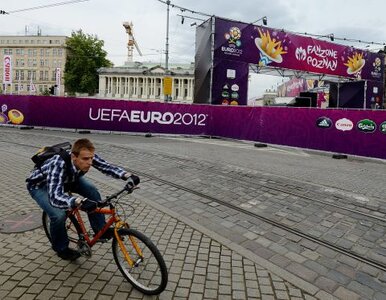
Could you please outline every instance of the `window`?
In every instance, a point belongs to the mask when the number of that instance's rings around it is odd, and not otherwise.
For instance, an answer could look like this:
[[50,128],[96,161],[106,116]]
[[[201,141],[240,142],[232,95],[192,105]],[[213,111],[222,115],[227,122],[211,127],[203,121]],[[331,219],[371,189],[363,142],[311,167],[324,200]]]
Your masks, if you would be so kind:
[[41,80],[41,82],[44,78],[44,73],[45,72],[41,71],[39,73],[39,80]]

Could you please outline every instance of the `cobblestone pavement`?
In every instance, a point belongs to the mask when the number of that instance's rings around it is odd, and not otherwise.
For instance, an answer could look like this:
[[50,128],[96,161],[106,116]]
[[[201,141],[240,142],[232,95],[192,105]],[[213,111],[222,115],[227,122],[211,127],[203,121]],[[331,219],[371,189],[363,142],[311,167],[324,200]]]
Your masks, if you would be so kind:
[[[154,298],[167,299],[386,299],[385,273],[298,237],[233,211],[218,204],[147,178],[143,177],[141,188],[132,198],[135,211],[130,217],[133,227],[143,232],[150,237],[162,252],[169,270],[169,283],[165,292]],[[118,164],[188,185],[209,193],[216,189],[215,195],[248,209],[270,214],[268,202],[273,202],[280,217],[284,217],[283,194],[273,194],[265,190],[262,194],[240,188],[231,184],[233,178],[245,177],[245,183],[249,180],[261,184],[289,185],[288,175],[285,171],[292,163],[295,174],[298,161],[309,155],[303,152],[277,150],[267,154],[273,157],[271,173],[262,162],[260,169],[253,165],[249,155],[235,159],[233,151],[243,151],[245,145],[220,141],[176,146],[176,139],[163,137],[151,139],[135,136],[93,134],[90,138],[94,141],[103,157]],[[82,258],[73,263],[60,260],[51,249],[43,230],[39,228],[21,233],[4,234],[0,231],[0,299],[151,299],[132,289],[129,283],[125,282],[114,262],[109,243],[97,245],[91,258]],[[31,167],[30,156],[39,146],[79,138],[79,133],[34,130],[28,131],[0,127],[0,186],[1,194],[0,199],[2,218],[36,213],[38,208],[25,189],[23,180]],[[305,186],[305,193],[310,190],[321,193],[320,198],[326,198],[327,194],[339,195],[338,200],[347,205],[361,204],[361,209],[382,218],[384,203],[372,189],[367,188],[361,194],[350,188],[351,182],[346,186],[320,183],[311,185],[311,180]],[[346,230],[338,221],[344,217],[343,224],[348,224],[344,213],[331,211],[324,207],[326,217],[317,221],[322,225],[312,229],[319,232],[321,228],[327,228],[333,237]],[[361,228],[357,228],[346,238],[363,251],[377,247],[381,250],[386,249],[383,237],[364,239],[362,245],[355,243],[361,236]],[[107,179],[96,172],[91,172],[89,177],[107,194],[119,187],[119,181]],[[361,162],[361,173],[381,174],[384,169],[383,163]],[[326,169],[327,157],[315,155],[313,168],[316,178]],[[280,159],[279,152],[290,154],[285,159],[289,162],[280,172],[275,173],[276,166],[273,162]],[[224,144],[224,153],[217,153],[230,164],[225,164],[216,158],[209,158],[207,153]],[[296,223],[297,211],[286,210],[288,220]],[[302,179],[298,172],[290,183],[294,189]],[[194,146],[207,154],[200,160],[200,153],[194,155]],[[382,233],[383,224],[372,224]],[[328,178],[341,176],[334,171]],[[351,167],[345,161],[347,173]],[[243,161],[249,161],[248,166],[243,165]],[[316,220],[310,220],[310,224],[314,225]],[[353,182],[357,173],[353,172]]]

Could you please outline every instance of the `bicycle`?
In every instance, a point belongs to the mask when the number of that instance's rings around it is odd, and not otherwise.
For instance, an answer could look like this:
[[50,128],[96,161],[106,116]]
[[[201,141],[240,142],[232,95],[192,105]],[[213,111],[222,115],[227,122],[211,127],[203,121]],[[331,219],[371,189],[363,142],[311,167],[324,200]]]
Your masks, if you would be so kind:
[[[91,248],[99,241],[101,236],[113,225],[114,231],[114,235],[112,241],[112,250],[115,262],[123,276],[131,283],[134,288],[147,295],[157,295],[164,291],[166,287],[168,279],[168,274],[165,262],[160,252],[150,239],[140,232],[134,229],[130,228],[129,224],[121,219],[116,208],[119,201],[123,196],[123,193],[130,194],[137,187],[128,187],[126,184],[123,189],[105,198],[105,200],[99,203],[97,208],[92,212],[110,215],[104,227],[93,237],[88,233],[79,208],[72,209],[67,211],[68,217],[67,216],[66,226],[70,242],[75,243],[81,255],[87,257],[91,257],[92,253]],[[42,220],[45,233],[51,242],[50,227],[50,220],[47,214],[43,211]]]

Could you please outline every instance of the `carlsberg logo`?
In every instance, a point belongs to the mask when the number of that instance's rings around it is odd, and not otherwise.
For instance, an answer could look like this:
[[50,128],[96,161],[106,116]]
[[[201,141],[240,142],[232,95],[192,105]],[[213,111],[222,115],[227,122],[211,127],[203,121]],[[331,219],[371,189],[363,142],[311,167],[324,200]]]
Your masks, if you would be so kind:
[[386,121],[382,123],[381,123],[380,127],[380,131],[384,134],[386,134]]
[[360,131],[364,132],[368,132],[370,133],[375,131],[376,129],[376,125],[374,121],[367,119],[366,119],[359,121],[357,124],[357,129]]

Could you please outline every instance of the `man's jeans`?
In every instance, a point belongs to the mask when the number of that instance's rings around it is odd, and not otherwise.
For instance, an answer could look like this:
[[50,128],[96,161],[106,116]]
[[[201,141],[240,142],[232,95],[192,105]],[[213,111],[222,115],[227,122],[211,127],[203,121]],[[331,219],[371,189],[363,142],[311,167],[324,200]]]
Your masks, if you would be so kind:
[[[65,226],[66,218],[67,218],[65,209],[61,209],[54,207],[50,204],[49,197],[46,184],[36,189],[32,188],[28,190],[32,197],[45,212],[47,213],[50,218],[50,230],[53,250],[57,252],[63,251],[65,249],[69,247],[69,242],[67,232]],[[83,177],[78,178],[71,191],[91,200],[97,201],[101,201],[101,197],[100,194],[95,186]],[[105,219],[103,214],[90,213],[88,216],[92,228],[95,233],[99,231],[105,224]]]

